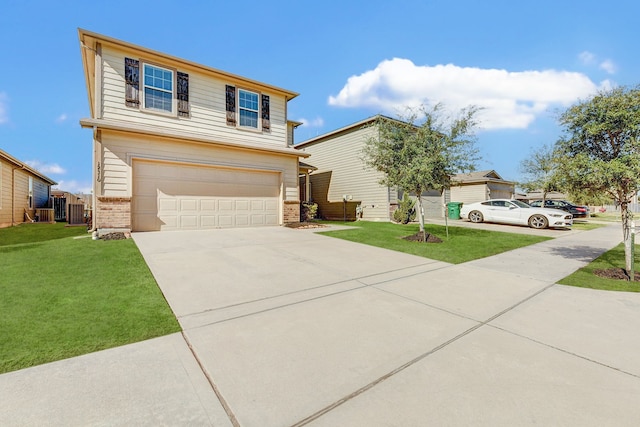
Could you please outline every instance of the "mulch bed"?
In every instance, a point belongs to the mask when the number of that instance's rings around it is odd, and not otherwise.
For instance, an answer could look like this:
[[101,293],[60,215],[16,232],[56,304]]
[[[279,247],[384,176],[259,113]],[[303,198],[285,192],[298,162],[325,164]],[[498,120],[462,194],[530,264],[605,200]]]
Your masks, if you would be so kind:
[[[425,242],[424,232],[419,232],[417,233],[409,236],[403,237],[404,240],[413,241],[423,243]],[[442,243],[443,241],[439,238],[431,233],[427,233],[426,239],[426,243]]]
[[121,232],[114,232],[110,233],[107,233],[103,235],[99,236],[101,240],[124,240],[128,238],[128,237],[125,233]]
[[326,225],[310,222],[297,222],[293,223],[288,223],[284,225],[287,227],[297,229],[302,229],[321,228],[326,227]]
[[[625,269],[621,268],[610,268],[608,269],[600,269],[594,270],[594,274],[600,277],[611,279],[622,280],[629,281],[629,277]],[[640,282],[640,272],[634,272],[634,281]]]

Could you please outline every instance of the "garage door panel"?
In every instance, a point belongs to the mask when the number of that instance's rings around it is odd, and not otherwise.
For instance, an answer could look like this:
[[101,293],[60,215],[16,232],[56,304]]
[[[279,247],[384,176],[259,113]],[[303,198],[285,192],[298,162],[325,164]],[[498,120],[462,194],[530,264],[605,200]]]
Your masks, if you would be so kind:
[[274,214],[266,214],[264,215],[265,219],[265,225],[278,225],[278,216]]
[[235,203],[235,207],[236,211],[249,211],[250,209],[250,204],[248,200],[236,200]]
[[218,201],[219,209],[217,209],[221,212],[232,212],[234,209],[234,204],[233,200],[228,200],[224,199]]
[[179,217],[179,228],[184,229],[194,229],[198,228],[198,216],[196,215],[189,215],[181,214]]
[[176,229],[178,226],[178,219],[177,215],[164,214],[159,216],[160,229]]
[[208,198],[200,200],[201,206],[201,212],[205,213],[209,212],[213,212],[217,211],[217,200],[209,198]]
[[180,211],[184,212],[185,211],[197,211],[198,209],[199,201],[196,199],[180,199],[179,207]]
[[230,215],[219,215],[218,218],[218,223],[220,227],[233,227],[234,225],[233,217]]
[[133,170],[133,179],[132,218],[134,231],[182,229],[195,229],[221,227],[238,227],[272,225],[278,225],[280,216],[280,173],[238,170],[211,167],[144,161],[134,161]]
[[265,211],[265,201],[261,200],[251,200],[250,203],[250,209],[253,211],[258,211],[262,212]]
[[200,217],[201,221],[200,226],[201,224],[201,228],[214,228],[218,227],[217,216],[213,215],[201,215]]
[[265,210],[269,211],[270,212],[277,211],[278,207],[278,202],[277,200],[273,200],[269,199],[265,201]]
[[248,226],[250,225],[250,216],[247,214],[240,214],[236,213],[235,218],[235,226],[239,227]]
[[156,208],[159,212],[159,213],[171,211],[178,211],[178,203],[177,199],[164,196],[158,198],[156,202],[157,208]]

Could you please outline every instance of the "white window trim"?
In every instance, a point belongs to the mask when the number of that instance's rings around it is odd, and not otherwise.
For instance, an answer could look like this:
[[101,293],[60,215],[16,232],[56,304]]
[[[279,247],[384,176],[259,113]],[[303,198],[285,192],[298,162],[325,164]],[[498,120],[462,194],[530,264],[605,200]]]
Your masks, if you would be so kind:
[[[262,132],[261,105],[262,100],[261,93],[257,91],[239,87],[236,88],[237,110],[237,116],[236,127],[240,129],[252,131],[257,132]],[[249,109],[240,107],[240,92],[242,91],[258,95],[257,96],[257,126],[255,127],[249,126],[245,126],[241,125],[241,109],[249,111],[255,111]]]
[[[141,59],[140,60],[139,84],[140,98],[140,110],[149,113],[172,117],[178,117],[177,106],[177,69]],[[163,110],[155,109],[146,107],[145,84],[144,79],[145,75],[144,72],[147,65],[169,71],[172,73],[172,91],[171,110],[170,112]]]

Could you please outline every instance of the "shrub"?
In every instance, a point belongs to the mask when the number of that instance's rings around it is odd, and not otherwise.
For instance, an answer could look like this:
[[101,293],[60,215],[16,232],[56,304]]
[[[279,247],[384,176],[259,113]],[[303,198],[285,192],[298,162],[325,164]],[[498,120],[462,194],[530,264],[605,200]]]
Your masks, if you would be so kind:
[[399,202],[398,207],[393,214],[393,220],[399,223],[406,224],[410,222],[415,220],[416,216],[415,204],[415,200],[410,198],[407,193],[404,193],[402,200]]
[[318,209],[318,204],[311,202],[301,202],[301,221],[305,222],[310,221],[316,218],[317,213]]

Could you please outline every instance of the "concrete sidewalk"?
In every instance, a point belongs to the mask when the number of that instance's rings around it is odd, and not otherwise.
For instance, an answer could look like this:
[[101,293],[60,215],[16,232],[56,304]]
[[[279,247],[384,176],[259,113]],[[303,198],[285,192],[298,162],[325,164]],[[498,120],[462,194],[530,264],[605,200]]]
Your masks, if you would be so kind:
[[546,242],[469,263],[454,265],[317,235],[313,231],[281,228],[138,234],[133,235],[185,333],[126,346],[0,376],[0,425],[231,425],[256,426],[317,425],[335,426],[512,425],[636,425],[640,415],[640,340],[637,329],[640,324],[640,294],[602,292],[553,284],[621,241],[619,227],[613,226],[584,232],[573,231]]

